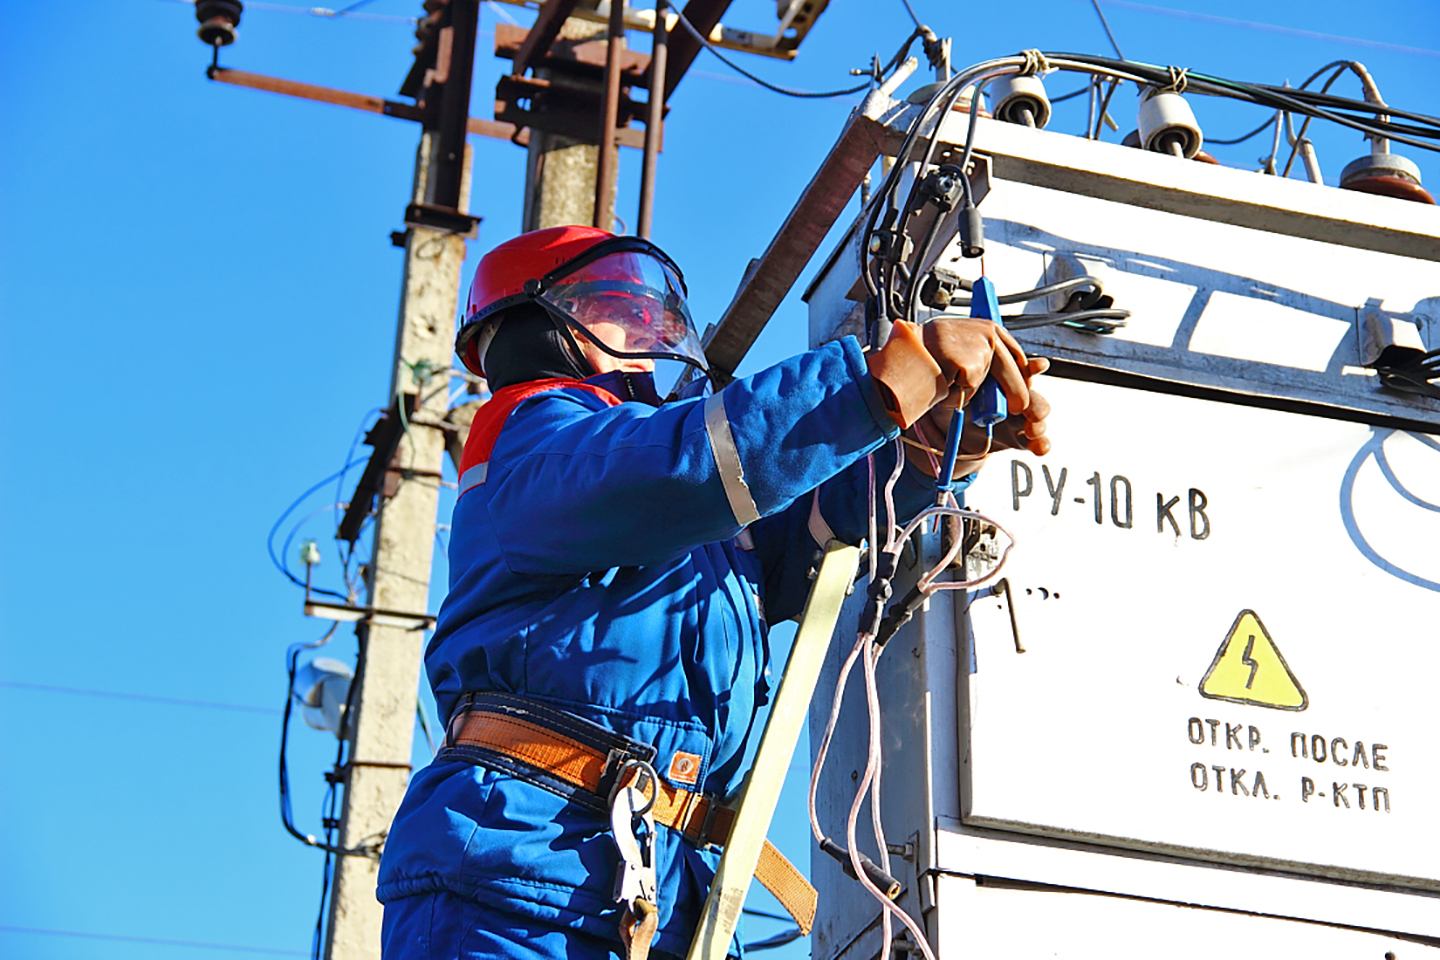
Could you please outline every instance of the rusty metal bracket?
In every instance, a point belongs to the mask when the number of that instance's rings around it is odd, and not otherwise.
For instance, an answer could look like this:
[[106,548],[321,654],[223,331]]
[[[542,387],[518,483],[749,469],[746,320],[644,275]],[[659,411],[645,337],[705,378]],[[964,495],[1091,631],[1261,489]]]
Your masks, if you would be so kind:
[[514,73],[521,74],[536,64],[551,48],[565,21],[578,4],[578,0],[545,0],[537,13],[535,21],[529,31],[529,35],[521,45],[514,58]]
[[[606,44],[603,34],[588,38],[553,40],[547,52],[527,65],[532,68],[563,69],[594,68],[588,73],[598,79],[604,71],[606,63]],[[495,25],[494,42],[494,55],[501,59],[517,60],[531,31],[524,27],[500,23]],[[628,85],[642,82],[650,63],[650,55],[627,49],[622,56],[622,82]],[[523,72],[517,64],[512,73],[519,75]]]
[[447,207],[423,203],[410,203],[406,208],[404,221],[407,226],[419,226],[459,235],[468,239],[475,239],[478,234],[478,226],[482,218]]
[[878,157],[886,131],[884,118],[896,105],[889,97],[875,90],[853,111],[836,143],[760,258],[752,262],[728,308],[706,338],[705,351],[712,370],[718,378],[728,380],[800,275]]
[[[372,447],[372,453],[352,496],[337,530],[336,539],[343,540],[353,545],[359,537],[362,524],[371,511],[376,495],[382,493],[382,486],[405,431],[405,419],[400,415],[399,400],[397,396],[385,415],[367,432],[364,443]],[[416,394],[403,394],[406,409],[403,417],[412,417],[418,399]]]
[[[209,79],[221,83],[350,108],[416,122],[423,122],[426,112],[417,106],[368,95],[243,71],[217,67],[206,71]],[[523,146],[529,142],[526,132],[512,124],[472,117],[467,120],[467,133],[511,141]]]

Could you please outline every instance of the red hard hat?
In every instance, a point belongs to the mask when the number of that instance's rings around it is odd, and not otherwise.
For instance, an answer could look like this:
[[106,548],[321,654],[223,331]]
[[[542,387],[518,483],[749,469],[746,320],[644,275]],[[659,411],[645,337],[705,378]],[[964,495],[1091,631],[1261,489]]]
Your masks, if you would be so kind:
[[484,255],[477,266],[469,295],[465,317],[457,334],[456,351],[470,370],[483,377],[478,336],[487,325],[487,319],[495,318],[505,308],[531,299],[525,289],[527,281],[537,280],[600,243],[613,238],[613,234],[597,228],[582,226],[562,226],[528,232],[499,245]]

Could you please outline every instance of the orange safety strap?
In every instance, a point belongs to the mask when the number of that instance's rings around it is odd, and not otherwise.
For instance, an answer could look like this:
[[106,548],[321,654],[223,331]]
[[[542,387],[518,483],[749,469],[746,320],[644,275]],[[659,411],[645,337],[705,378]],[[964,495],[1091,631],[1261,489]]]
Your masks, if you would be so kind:
[[[538,724],[510,715],[471,709],[459,724],[450,743],[492,750],[542,770],[571,785],[598,794],[608,755]],[[659,781],[652,815],[656,822],[680,831],[692,841],[722,845],[728,837],[735,813],[712,796],[690,791]],[[805,935],[812,929],[819,896],[800,871],[766,839],[754,876],[784,905]],[[640,772],[631,770],[620,785],[628,785]]]

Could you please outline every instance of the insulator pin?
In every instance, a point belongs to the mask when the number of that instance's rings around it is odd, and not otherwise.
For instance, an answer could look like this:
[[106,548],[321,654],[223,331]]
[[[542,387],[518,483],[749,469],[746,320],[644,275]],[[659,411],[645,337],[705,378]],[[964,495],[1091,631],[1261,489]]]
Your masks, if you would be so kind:
[[[987,90],[991,99],[993,116],[1002,121],[1041,128],[1047,126],[1051,116],[1051,105],[1040,77],[1012,75],[996,79],[989,84]],[[1027,111],[1029,115],[1029,122],[1025,121]]]

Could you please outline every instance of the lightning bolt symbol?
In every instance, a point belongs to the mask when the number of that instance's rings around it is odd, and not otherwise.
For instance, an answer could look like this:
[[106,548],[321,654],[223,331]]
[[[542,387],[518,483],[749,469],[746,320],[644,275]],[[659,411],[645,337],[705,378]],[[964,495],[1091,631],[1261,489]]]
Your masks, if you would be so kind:
[[1251,689],[1254,680],[1259,668],[1258,662],[1251,657],[1255,640],[1255,636],[1250,634],[1242,659],[1242,663],[1250,667],[1250,675],[1246,684],[1246,689]]

